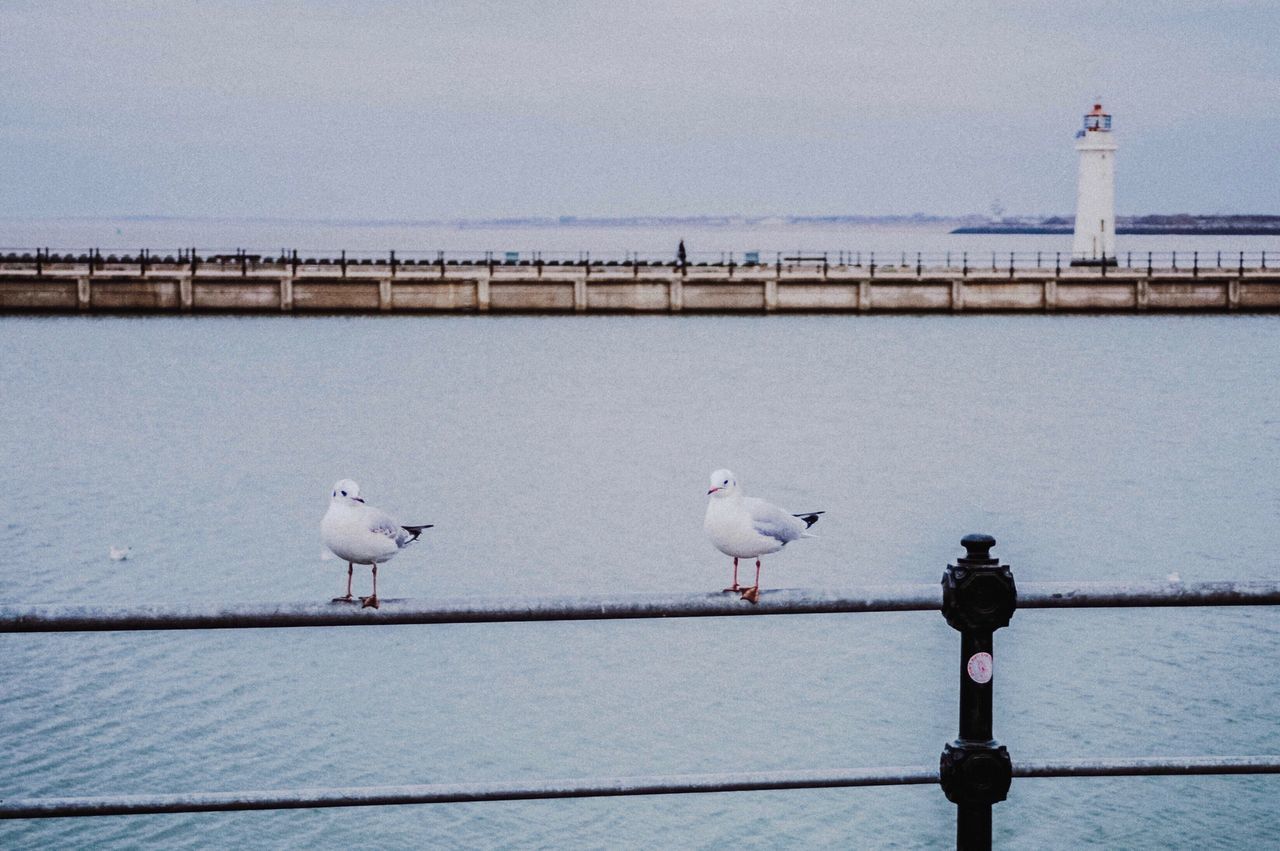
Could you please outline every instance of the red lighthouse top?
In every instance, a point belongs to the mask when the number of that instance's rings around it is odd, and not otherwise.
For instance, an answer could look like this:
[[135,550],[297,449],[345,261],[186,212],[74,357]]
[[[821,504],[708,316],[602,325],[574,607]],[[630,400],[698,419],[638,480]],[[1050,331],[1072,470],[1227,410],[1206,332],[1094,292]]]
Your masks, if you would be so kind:
[[1112,118],[1110,114],[1104,112],[1101,103],[1095,103],[1091,111],[1084,116],[1083,127],[1083,132],[1110,132]]

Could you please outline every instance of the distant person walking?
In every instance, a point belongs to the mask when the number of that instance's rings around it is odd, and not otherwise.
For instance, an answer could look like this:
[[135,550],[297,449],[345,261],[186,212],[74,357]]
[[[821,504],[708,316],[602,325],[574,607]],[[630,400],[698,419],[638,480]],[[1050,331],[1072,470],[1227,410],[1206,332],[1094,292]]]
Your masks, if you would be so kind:
[[685,245],[682,239],[680,240],[678,245],[677,254],[677,265],[682,269],[687,268],[687,255]]

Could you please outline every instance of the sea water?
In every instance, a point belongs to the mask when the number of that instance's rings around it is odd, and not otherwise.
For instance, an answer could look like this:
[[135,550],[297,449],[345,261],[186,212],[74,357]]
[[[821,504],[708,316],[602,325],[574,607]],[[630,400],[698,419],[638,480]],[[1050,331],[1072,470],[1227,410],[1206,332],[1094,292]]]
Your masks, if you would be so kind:
[[[708,472],[728,466],[747,490],[796,511],[827,511],[808,538],[763,561],[765,589],[936,581],[966,532],[989,532],[1019,581],[1276,579],[1280,546],[1280,320],[1271,316],[775,316],[0,318],[0,601],[11,603],[196,604],[325,601],[345,590],[345,563],[322,559],[318,528],[333,480],[354,477],[368,500],[408,522],[437,524],[379,572],[383,598],[712,591],[727,585],[731,567],[701,532]],[[936,613],[316,629],[13,635],[0,637],[0,797],[167,793],[755,770],[930,765],[957,731],[958,637]],[[582,800],[0,822],[0,847],[377,848],[936,847],[952,843],[955,811],[935,786]],[[995,734],[1016,759],[1280,753],[1280,610],[1222,609],[1020,611],[996,637]],[[1018,780],[993,817],[1001,847],[1260,847],[1280,844],[1277,779],[1250,777]],[[132,546],[128,561],[110,560],[110,546]],[[357,567],[356,590],[367,594],[369,570]]]

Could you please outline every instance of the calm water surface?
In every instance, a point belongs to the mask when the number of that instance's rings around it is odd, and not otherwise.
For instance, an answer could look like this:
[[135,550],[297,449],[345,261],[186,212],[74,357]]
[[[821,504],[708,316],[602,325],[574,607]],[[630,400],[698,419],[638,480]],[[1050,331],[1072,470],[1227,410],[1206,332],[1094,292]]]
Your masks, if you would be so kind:
[[[0,318],[0,599],[7,602],[190,603],[325,600],[342,590],[346,565],[321,559],[317,528],[333,480],[354,477],[372,502],[434,528],[381,572],[384,597],[720,589],[730,568],[700,531],[708,472],[728,465],[748,490],[798,510],[826,509],[819,533],[766,561],[766,588],[935,580],[967,531],[990,531],[1020,580],[1276,578],[1280,543],[1280,318],[1256,316],[776,317]],[[5,636],[0,679],[0,797],[85,795],[933,763],[956,729],[956,636],[938,615],[921,613],[730,620]],[[0,823],[0,847],[31,847],[936,847],[952,842],[955,812],[936,789],[914,787],[618,799]],[[1022,611],[999,637],[996,735],[1020,758],[1280,752],[1280,610]],[[1280,847],[1280,783],[1273,777],[1019,780],[994,820],[1003,847]],[[109,561],[111,544],[133,546],[130,561]]]

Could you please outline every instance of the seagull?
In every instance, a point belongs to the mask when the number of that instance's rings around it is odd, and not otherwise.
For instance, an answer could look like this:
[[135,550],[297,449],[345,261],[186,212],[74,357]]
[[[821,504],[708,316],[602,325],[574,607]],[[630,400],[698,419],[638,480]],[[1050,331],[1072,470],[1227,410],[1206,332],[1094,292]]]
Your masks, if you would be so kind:
[[341,559],[348,561],[348,575],[347,592],[345,596],[334,598],[334,602],[353,602],[351,583],[354,564],[372,564],[373,592],[370,596],[360,598],[363,607],[379,608],[376,585],[378,564],[386,562],[407,545],[416,540],[424,529],[431,528],[433,524],[402,526],[382,510],[367,505],[359,495],[359,486],[353,481],[344,478],[333,486],[329,507],[321,522],[321,538],[325,546]]
[[120,547],[112,545],[109,549],[109,558],[113,561],[123,561],[128,559],[131,554],[131,547],[126,546]]
[[[724,592],[741,592],[741,599],[757,604],[759,595],[760,556],[777,552],[790,542],[803,537],[817,537],[805,531],[817,521],[822,511],[792,514],[763,500],[744,496],[733,472],[721,468],[711,474],[704,528],[716,548],[733,558],[734,570],[733,584]],[[740,558],[756,558],[756,579],[752,587],[742,587],[738,581],[738,563]]]

